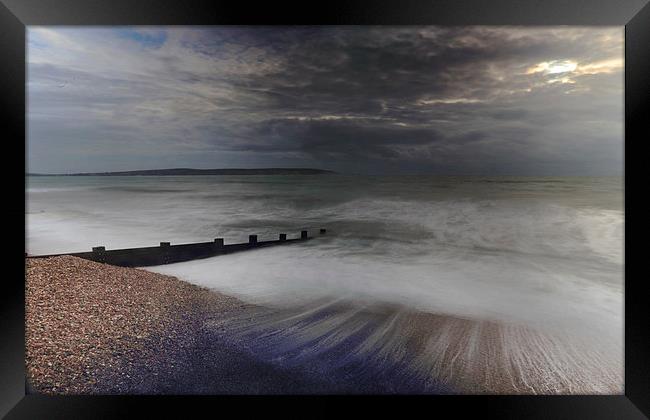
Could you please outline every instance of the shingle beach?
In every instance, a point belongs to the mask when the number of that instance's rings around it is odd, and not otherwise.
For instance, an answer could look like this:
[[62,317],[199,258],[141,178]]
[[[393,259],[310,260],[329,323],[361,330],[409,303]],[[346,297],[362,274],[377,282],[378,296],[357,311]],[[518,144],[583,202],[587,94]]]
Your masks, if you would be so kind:
[[564,345],[561,339],[521,327],[417,312],[393,305],[333,303],[321,311],[314,305],[290,309],[264,308],[158,273],[97,263],[70,256],[48,258],[26,259],[26,371],[28,392],[46,394],[253,394],[346,393],[485,393],[518,394],[617,393],[617,371],[606,365],[603,355],[593,350],[584,358],[577,357],[584,348],[569,349],[561,363],[545,369],[542,361],[547,357],[542,344],[548,341],[557,346]]
[[[145,271],[100,264],[69,256],[63,256],[45,259],[28,259],[26,265],[26,368],[30,386],[35,392],[60,394],[117,393],[137,387],[138,378],[133,378],[134,366],[145,363],[153,376],[169,373],[175,366],[163,363],[157,350],[171,345],[167,352],[182,353],[185,347],[192,345],[194,332],[200,313],[208,308],[214,313],[225,312],[241,307],[242,303],[233,298],[217,294],[170,277]],[[169,354],[166,361],[171,363],[176,358]]]
[[300,369],[282,368],[256,358],[241,348],[223,339],[219,325],[231,317],[247,318],[256,308],[237,299],[184,282],[176,278],[138,269],[117,267],[68,256],[48,258],[26,258],[26,376],[28,393],[56,395],[147,394],[177,395],[182,394],[275,394],[328,393],[351,389],[307,375]]

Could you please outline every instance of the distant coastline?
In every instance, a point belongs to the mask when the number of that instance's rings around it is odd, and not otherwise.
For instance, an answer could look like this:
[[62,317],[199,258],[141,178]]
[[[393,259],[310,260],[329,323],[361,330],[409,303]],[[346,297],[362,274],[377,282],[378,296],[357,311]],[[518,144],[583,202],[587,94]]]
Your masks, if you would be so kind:
[[230,169],[204,169],[182,168],[174,168],[170,169],[137,170],[131,171],[105,172],[83,173],[57,174],[28,173],[27,176],[187,176],[210,175],[304,175],[327,174],[334,174],[337,172],[327,170],[308,168],[267,168],[245,169],[236,168]]

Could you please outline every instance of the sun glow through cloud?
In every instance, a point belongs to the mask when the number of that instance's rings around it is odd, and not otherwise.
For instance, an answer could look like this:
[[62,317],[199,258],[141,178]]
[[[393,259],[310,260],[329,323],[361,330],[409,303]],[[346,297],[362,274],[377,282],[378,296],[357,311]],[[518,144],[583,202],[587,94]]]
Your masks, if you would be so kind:
[[579,64],[570,60],[554,60],[552,61],[539,63],[535,66],[528,69],[526,73],[529,74],[539,73],[550,74],[555,74],[571,72],[575,71]]

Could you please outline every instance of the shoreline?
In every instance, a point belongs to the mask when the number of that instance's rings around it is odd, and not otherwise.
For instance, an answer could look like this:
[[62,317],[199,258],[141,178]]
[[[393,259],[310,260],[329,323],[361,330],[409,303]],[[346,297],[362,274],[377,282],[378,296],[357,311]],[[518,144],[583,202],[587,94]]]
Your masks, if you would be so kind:
[[107,394],[454,394],[622,394],[622,375],[608,354],[567,337],[557,336],[515,325],[420,312],[392,304],[373,302],[346,302],[339,299],[304,303],[290,308],[271,308],[247,303],[232,297],[165,275],[139,269],[117,267],[68,256],[26,260],[26,367],[29,393],[86,395]]
[[182,281],[176,278],[139,269],[117,267],[68,256],[26,260],[26,380],[28,393],[51,395],[105,395],[257,394],[318,394],[379,393],[387,391],[380,387],[338,377],[324,379],[300,367],[283,367],[256,357],[240,345],[224,338],[221,330],[210,326],[230,319],[250,319],[250,314],[261,309],[232,297]]
[[[28,392],[53,395],[227,393],[272,393],[274,389],[292,391],[286,384],[301,383],[300,378],[286,376],[272,367],[256,361],[241,352],[217,342],[208,349],[213,362],[209,367],[216,378],[192,385],[188,373],[199,373],[207,364],[196,353],[207,349],[202,328],[206,317],[222,319],[240,311],[247,305],[236,299],[166,276],[137,269],[116,267],[67,256],[26,261],[26,375]],[[229,381],[217,380],[227,377]]]

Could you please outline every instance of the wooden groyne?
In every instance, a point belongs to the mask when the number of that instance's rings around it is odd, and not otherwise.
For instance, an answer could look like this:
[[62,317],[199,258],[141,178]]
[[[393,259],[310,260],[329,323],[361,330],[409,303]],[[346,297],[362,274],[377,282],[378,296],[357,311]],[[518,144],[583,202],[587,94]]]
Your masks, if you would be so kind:
[[[298,238],[288,239],[286,234],[281,233],[277,240],[258,241],[257,235],[249,235],[249,241],[244,243],[225,244],[223,238],[217,238],[210,242],[182,244],[173,245],[169,242],[160,242],[159,246],[108,250],[103,246],[93,247],[91,252],[66,253],[43,255],[26,255],[27,258],[44,258],[65,255],[70,255],[85,259],[117,266],[128,267],[140,267],[161,265],[205,258],[249,250],[304,241],[311,239],[307,230],[303,230]],[[326,229],[320,229],[319,234],[326,234]]]

